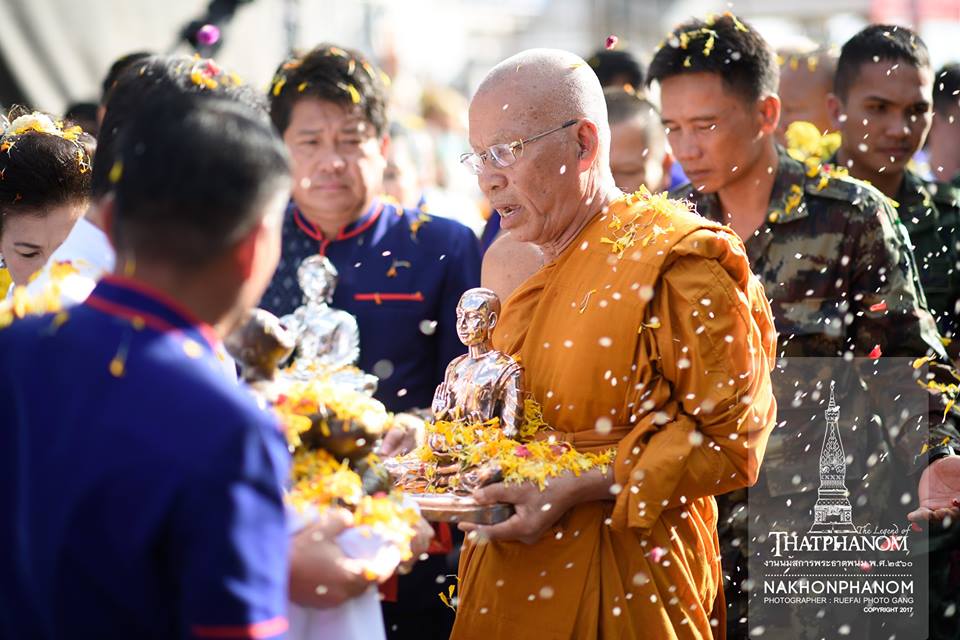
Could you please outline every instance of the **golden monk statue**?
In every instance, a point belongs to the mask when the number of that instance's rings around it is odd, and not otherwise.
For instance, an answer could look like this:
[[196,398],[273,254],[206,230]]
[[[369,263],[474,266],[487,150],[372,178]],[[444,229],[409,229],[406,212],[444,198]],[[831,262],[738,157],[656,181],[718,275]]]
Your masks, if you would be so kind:
[[461,297],[456,310],[458,338],[468,347],[468,353],[454,359],[447,367],[444,379],[435,392],[432,407],[436,420],[462,420],[469,423],[480,423],[497,417],[507,436],[513,437],[518,434],[523,415],[523,367],[506,353],[493,350],[491,336],[500,314],[500,300],[491,289],[474,288],[465,292]]

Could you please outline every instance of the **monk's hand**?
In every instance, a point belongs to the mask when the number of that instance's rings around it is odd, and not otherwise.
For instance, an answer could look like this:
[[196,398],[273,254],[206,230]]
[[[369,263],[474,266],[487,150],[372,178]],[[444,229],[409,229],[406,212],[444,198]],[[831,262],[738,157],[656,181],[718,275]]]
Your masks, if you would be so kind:
[[364,593],[374,583],[365,576],[362,565],[358,561],[346,557],[336,542],[336,536],[352,524],[352,515],[344,509],[336,508],[325,511],[317,520],[294,535],[291,541],[290,556],[289,595],[292,601],[303,606],[318,608],[335,607]]
[[514,506],[515,512],[509,519],[494,525],[481,525],[463,522],[458,525],[460,530],[471,533],[471,539],[482,540],[515,540],[530,544],[537,542],[569,509],[580,501],[581,492],[577,482],[582,479],[568,473],[551,479],[542,491],[536,483],[527,482],[516,484],[495,483],[476,490],[473,495],[479,504],[509,503]]
[[378,452],[381,457],[386,458],[404,455],[416,447],[420,436],[424,429],[424,421],[416,416],[408,413],[399,413],[394,416],[391,424],[385,434]]
[[908,518],[911,522],[918,523],[930,521],[940,521],[947,517],[955,520],[960,519],[960,456],[955,455],[937,459],[926,468],[921,476],[918,489],[919,503],[918,508],[908,514]]

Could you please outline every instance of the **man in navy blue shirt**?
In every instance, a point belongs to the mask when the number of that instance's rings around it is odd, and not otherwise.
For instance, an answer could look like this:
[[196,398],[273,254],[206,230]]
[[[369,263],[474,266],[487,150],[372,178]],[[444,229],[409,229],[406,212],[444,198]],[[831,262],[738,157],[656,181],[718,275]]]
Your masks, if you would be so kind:
[[56,638],[280,638],[286,633],[287,540],[281,490],[289,469],[285,442],[274,419],[224,373],[218,336],[261,296],[279,258],[281,221],[290,183],[287,153],[265,119],[242,105],[217,98],[182,97],[154,102],[124,127],[112,150],[112,194],[100,205],[118,255],[116,275],[103,279],[86,302],[64,313],[21,319],[0,333],[0,466],[6,472],[0,490],[5,515],[0,522],[0,638]]
[[283,227],[283,251],[277,272],[260,305],[281,317],[304,303],[295,272],[304,258],[319,253],[328,256],[340,273],[332,305],[357,317],[360,334],[360,368],[381,378],[376,396],[393,412],[429,407],[436,386],[441,382],[448,362],[465,351],[455,332],[455,308],[461,292],[479,284],[480,262],[478,238],[466,227],[448,219],[430,217],[418,211],[404,209],[381,198],[387,146],[386,90],[382,73],[357,52],[324,45],[281,65],[269,95],[271,118],[290,150],[294,178],[293,197]]

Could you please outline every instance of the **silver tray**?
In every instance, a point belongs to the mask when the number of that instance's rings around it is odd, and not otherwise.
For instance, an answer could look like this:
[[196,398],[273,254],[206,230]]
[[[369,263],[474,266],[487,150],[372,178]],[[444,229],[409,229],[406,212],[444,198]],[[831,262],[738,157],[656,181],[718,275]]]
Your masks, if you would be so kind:
[[490,505],[479,505],[473,497],[449,494],[421,493],[417,494],[408,493],[404,495],[416,502],[420,508],[422,516],[427,520],[433,522],[467,522],[479,524],[494,524],[505,521],[513,515],[514,511],[513,505],[505,503],[497,503]]

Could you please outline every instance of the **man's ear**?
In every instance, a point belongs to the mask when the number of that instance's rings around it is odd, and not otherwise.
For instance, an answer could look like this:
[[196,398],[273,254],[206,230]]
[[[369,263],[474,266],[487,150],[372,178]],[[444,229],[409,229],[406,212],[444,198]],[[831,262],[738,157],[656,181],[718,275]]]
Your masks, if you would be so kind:
[[597,125],[589,119],[582,118],[576,130],[577,136],[577,142],[579,146],[578,161],[578,172],[583,172],[590,168],[594,163],[599,153],[599,133]]
[[671,153],[669,151],[664,154],[662,163],[663,175],[658,190],[663,191],[669,190],[672,178],[671,173],[672,167],[675,161]]
[[835,131],[839,131],[842,126],[843,115],[846,107],[838,96],[831,92],[827,94],[826,103],[827,112],[831,122],[832,128]]
[[490,312],[488,316],[488,331],[492,331],[497,324],[498,320],[498,314],[495,312]]
[[389,134],[385,133],[381,138],[379,144],[380,152],[384,159],[386,159],[392,142]]
[[759,113],[761,121],[761,130],[764,134],[771,135],[776,131],[779,121],[781,113],[781,103],[778,95],[770,95],[759,100]]
[[248,233],[235,244],[231,252],[233,260],[243,280],[249,279],[252,275],[257,251],[262,234],[267,232],[265,220],[261,220],[259,224],[255,225]]
[[90,207],[96,211],[95,215],[99,220],[102,225],[102,229],[107,236],[112,247],[116,248],[116,231],[115,200],[113,194],[108,194],[98,200],[91,203]]

